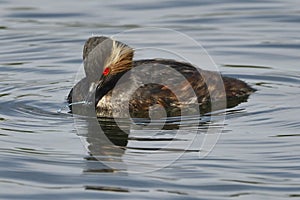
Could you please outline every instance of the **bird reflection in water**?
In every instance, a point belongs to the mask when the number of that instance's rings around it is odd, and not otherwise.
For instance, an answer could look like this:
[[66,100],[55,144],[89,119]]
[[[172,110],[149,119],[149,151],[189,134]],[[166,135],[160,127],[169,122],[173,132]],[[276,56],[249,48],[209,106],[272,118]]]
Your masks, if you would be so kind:
[[[85,172],[113,172],[117,170],[124,170],[127,166],[121,160],[127,150],[142,150],[141,154],[148,151],[160,150],[160,147],[132,147],[129,143],[134,141],[149,142],[174,142],[177,138],[180,144],[181,138],[169,137],[177,131],[188,127],[187,132],[196,131],[195,134],[206,131],[211,120],[209,113],[204,121],[198,116],[213,111],[233,107],[248,100],[249,95],[256,91],[243,81],[233,78],[222,76],[217,72],[204,70],[195,67],[191,64],[167,59],[159,59],[133,60],[134,50],[127,45],[109,38],[101,36],[88,39],[84,46],[83,52],[84,68],[86,76],[77,83],[70,92],[67,99],[72,113],[82,117],[77,117],[76,122],[80,135],[86,139],[88,150],[90,154],[86,159],[100,161],[105,164],[99,166],[99,162],[92,162],[95,166],[89,166]],[[132,131],[139,132],[141,136],[151,130],[158,130],[152,137],[131,136]],[[154,77],[157,82],[142,84],[149,76]],[[182,148],[177,148],[162,149],[173,151],[188,151]],[[191,118],[187,117],[186,121],[182,123],[182,114],[189,116],[195,116]],[[175,76],[171,72],[176,71]],[[171,134],[167,130],[173,130]],[[135,70],[140,70],[135,74]]]

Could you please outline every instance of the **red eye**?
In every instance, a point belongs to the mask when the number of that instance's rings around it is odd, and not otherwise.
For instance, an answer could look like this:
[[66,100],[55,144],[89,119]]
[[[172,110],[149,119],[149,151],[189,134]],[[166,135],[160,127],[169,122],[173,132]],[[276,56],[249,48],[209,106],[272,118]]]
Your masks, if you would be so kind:
[[105,76],[109,74],[110,72],[110,68],[108,67],[104,69],[103,74]]

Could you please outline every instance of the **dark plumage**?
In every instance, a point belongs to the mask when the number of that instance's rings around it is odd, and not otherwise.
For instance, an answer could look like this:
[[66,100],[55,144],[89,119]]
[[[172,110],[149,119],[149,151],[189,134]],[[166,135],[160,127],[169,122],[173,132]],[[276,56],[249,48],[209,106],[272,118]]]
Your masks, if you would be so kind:
[[[202,113],[211,111],[211,105],[214,105],[213,110],[236,106],[240,103],[247,100],[248,96],[256,91],[244,82],[238,79],[222,76],[218,72],[202,70],[191,65],[192,64],[166,59],[152,59],[133,61],[133,49],[122,43],[106,37],[92,37],[86,43],[83,51],[84,65],[86,76],[74,86],[69,94],[68,99],[68,103],[86,101],[92,102],[93,108],[96,108],[97,117],[111,117],[113,113],[119,117],[125,117],[128,111],[133,117],[148,117],[148,113],[150,108],[158,109],[159,113],[159,107],[164,107],[167,116],[171,116],[182,115],[183,108],[187,114],[196,114],[195,104],[200,109]],[[75,110],[85,109],[83,107]]]

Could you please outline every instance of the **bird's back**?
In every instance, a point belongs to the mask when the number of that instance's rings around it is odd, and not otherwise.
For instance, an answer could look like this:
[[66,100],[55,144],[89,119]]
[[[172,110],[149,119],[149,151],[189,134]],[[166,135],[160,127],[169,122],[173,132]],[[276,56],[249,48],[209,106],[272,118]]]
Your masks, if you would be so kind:
[[218,72],[202,70],[195,67],[190,64],[172,60],[158,59],[150,59],[148,60],[133,61],[133,69],[129,71],[128,75],[120,79],[119,84],[104,96],[97,105],[97,112],[98,116],[103,116],[112,115],[112,112],[122,115],[122,112],[129,110],[131,115],[139,117],[147,117],[149,110],[157,105],[165,109],[167,116],[173,116],[180,115],[183,108],[192,107],[190,111],[199,112],[198,110],[195,110],[195,105],[199,107],[202,113],[211,111],[211,102],[221,102],[218,108],[232,107],[242,102],[247,100],[248,97],[254,90],[244,82],[238,79],[221,76]]

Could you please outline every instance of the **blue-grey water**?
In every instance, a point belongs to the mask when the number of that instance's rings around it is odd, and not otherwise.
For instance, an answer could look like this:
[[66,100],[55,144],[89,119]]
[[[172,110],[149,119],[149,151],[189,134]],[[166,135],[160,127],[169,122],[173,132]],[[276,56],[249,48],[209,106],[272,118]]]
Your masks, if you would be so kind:
[[[237,1],[233,0],[203,1],[117,1],[42,1],[0,0],[0,183],[0,199],[48,200],[57,199],[227,199],[300,199],[300,106],[299,102],[300,92],[300,1],[289,0]],[[82,61],[82,48],[86,39],[94,34],[110,36],[132,29],[150,27],[173,29],[187,35],[202,45],[207,51],[223,74],[244,80],[257,90],[246,102],[228,110],[218,113],[214,119],[197,127],[193,123],[193,119],[187,119],[180,125],[176,127],[176,119],[172,123],[175,129],[161,131],[161,138],[155,139],[151,127],[143,131],[131,129],[129,138],[125,138],[128,148],[112,149],[106,146],[105,137],[99,135],[91,126],[88,120],[73,116],[64,109],[60,112],[56,112],[66,104],[66,97],[75,80]],[[191,148],[187,150],[183,141],[190,141],[189,133],[196,129],[201,131],[198,135],[203,136],[208,128],[223,128],[217,143],[210,153],[204,158],[198,153],[202,142],[195,142]],[[136,41],[161,48],[156,39],[148,30],[130,34]],[[161,39],[167,41],[171,50],[185,49],[191,58],[197,57],[197,49],[192,45],[181,46],[164,35]],[[173,150],[154,151],[172,140],[174,143]],[[178,128],[185,130],[184,140],[173,140]],[[150,49],[148,56],[167,56]],[[218,124],[218,117],[225,117],[224,123]],[[117,130],[108,128],[108,134],[114,134]],[[105,166],[105,160],[117,166]],[[93,153],[103,156],[95,160]]]

